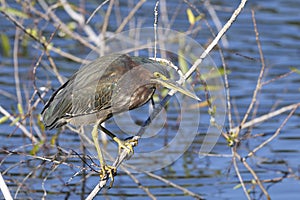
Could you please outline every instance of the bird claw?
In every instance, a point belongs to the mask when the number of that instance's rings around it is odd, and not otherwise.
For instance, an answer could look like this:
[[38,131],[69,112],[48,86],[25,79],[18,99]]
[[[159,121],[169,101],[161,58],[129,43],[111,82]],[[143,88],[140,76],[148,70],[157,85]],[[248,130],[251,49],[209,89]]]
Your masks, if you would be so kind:
[[114,140],[118,143],[119,153],[119,155],[122,151],[122,149],[128,150],[127,151],[128,154],[133,154],[134,152],[134,151],[133,147],[136,146],[137,146],[138,142],[138,140],[134,138],[129,139],[125,140],[121,140],[118,138],[114,138]]
[[111,166],[107,165],[105,165],[101,167],[100,176],[101,180],[104,180],[108,178],[109,177],[111,179],[109,187],[110,189],[113,185],[114,181],[114,176],[115,176],[117,172],[116,167]]

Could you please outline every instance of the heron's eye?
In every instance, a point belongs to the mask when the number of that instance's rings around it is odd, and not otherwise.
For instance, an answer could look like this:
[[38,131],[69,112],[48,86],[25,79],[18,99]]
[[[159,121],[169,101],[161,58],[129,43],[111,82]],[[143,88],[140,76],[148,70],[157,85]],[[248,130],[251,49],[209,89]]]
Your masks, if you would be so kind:
[[154,77],[159,78],[161,78],[163,80],[168,80],[168,78],[162,74],[158,72],[154,72],[153,75],[154,73]]

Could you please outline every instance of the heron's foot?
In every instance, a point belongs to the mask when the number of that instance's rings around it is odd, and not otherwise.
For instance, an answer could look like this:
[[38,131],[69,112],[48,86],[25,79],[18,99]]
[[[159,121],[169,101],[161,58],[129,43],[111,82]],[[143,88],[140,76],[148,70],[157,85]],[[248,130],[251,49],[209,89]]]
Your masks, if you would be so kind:
[[106,180],[104,179],[110,178],[111,181],[110,182],[109,188],[111,188],[113,186],[114,180],[114,176],[116,175],[117,171],[116,167],[111,166],[104,164],[106,165],[101,166],[100,176],[101,180]]
[[127,150],[128,155],[129,154],[133,154],[134,152],[133,147],[138,145],[138,140],[134,138],[129,139],[125,140],[120,140],[120,139],[116,137],[112,139],[118,143],[119,153],[121,153],[123,148],[124,149]]

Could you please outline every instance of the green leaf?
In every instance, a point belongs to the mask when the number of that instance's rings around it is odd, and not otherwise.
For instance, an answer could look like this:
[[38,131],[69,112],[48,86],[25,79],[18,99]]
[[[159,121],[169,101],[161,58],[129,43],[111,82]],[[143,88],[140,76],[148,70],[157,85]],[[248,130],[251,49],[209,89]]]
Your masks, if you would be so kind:
[[184,38],[185,37],[178,37],[180,38],[179,40],[179,44],[180,48],[178,50],[178,63],[181,70],[184,74],[189,70],[189,66],[185,59],[186,47],[187,46],[186,41]]
[[200,15],[195,18],[197,22],[198,21],[202,19],[204,15]]
[[205,90],[205,89],[209,91],[218,91],[222,89],[220,86],[211,85],[207,85],[206,89],[205,87],[201,85],[202,86],[196,87],[193,89],[197,91],[201,90]]
[[202,19],[204,15],[202,14],[201,14],[196,17],[195,16],[190,8],[189,7],[186,11],[189,23],[192,25],[193,25],[198,21]]
[[7,35],[2,33],[0,37],[1,37],[2,48],[2,52],[5,57],[9,57],[11,52],[11,47],[9,41],[9,37],[8,39]]
[[178,55],[179,53],[178,57],[178,61],[180,68],[184,74],[189,70],[189,68],[188,64],[184,58],[184,54],[179,50]]
[[36,155],[36,154],[40,148],[40,144],[35,144],[31,150],[30,153],[30,155]]
[[41,115],[39,114],[37,118],[37,124],[38,126],[41,130],[43,133],[45,131],[45,127],[43,122],[41,120]]
[[51,138],[50,143],[53,147],[55,145],[58,138],[58,134],[54,134]]
[[4,116],[0,118],[0,124],[1,124],[7,121],[9,118],[8,116]]
[[290,67],[291,70],[299,74],[300,74],[300,70],[295,67]]
[[38,31],[35,29],[28,28],[27,27],[26,32],[32,35],[37,38],[38,38]]
[[[202,74],[202,78],[205,80],[214,78],[219,77],[225,74],[225,72],[223,68],[219,68],[218,70],[212,70],[211,72],[204,74]],[[226,70],[226,74],[230,74],[231,72],[230,70]],[[211,67],[209,68],[213,68],[215,67]]]
[[29,155],[36,155],[40,148],[45,142],[44,140],[40,141],[39,143],[35,144],[29,153],[31,154]]
[[18,121],[19,123],[20,117],[18,117],[14,119],[10,124],[10,126],[14,126]]
[[19,114],[23,115],[24,114],[23,110],[22,105],[18,103],[17,106],[19,113]]
[[1,6],[0,9],[0,11],[2,11],[10,15],[16,16],[22,18],[29,18],[29,16],[25,13],[19,10],[13,8],[7,7],[5,7]]
[[189,7],[186,11],[188,18],[189,23],[192,25],[194,25],[196,21],[196,19],[193,13]]
[[233,189],[237,189],[242,187],[242,184],[237,184],[236,187],[235,185]]

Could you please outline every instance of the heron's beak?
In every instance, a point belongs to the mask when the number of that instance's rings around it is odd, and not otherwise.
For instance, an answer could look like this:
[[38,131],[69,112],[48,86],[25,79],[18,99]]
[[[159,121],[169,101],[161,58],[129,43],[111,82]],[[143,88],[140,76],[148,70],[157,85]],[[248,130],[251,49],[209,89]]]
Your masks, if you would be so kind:
[[188,96],[199,101],[201,101],[201,99],[187,89],[180,85],[176,82],[172,80],[166,79],[162,79],[164,80],[157,78],[159,79],[154,79],[156,83],[158,83],[165,87],[169,89],[172,89],[182,93],[183,94]]

